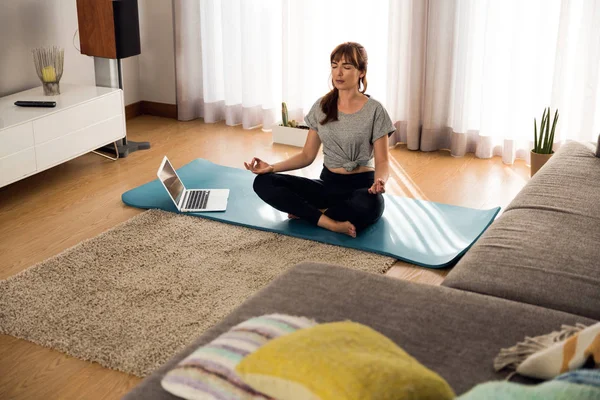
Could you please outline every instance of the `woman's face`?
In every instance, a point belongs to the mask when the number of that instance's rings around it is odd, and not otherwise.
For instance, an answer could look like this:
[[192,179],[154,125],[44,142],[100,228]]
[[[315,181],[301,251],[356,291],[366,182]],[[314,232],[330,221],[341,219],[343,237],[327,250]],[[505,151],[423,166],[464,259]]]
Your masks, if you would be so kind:
[[364,76],[364,73],[360,71],[342,57],[339,62],[333,61],[331,65],[332,80],[335,87],[339,90],[345,90],[352,89],[356,87],[358,90],[359,79]]

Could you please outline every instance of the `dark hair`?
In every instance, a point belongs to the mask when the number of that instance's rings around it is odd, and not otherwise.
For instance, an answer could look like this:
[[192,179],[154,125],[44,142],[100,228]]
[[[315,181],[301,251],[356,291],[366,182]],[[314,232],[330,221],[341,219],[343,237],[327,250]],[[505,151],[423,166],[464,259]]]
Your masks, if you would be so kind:
[[[337,46],[332,52],[330,58],[331,63],[340,61],[342,57],[348,62],[352,64],[355,68],[364,73],[363,77],[359,79],[359,91],[364,94],[367,88],[367,81],[366,77],[368,61],[368,57],[365,48],[357,42],[346,42]],[[338,109],[337,104],[339,93],[333,82],[333,76],[332,81],[333,89],[323,97],[320,104],[323,112],[326,116],[320,123],[323,125],[329,122],[338,120]]]

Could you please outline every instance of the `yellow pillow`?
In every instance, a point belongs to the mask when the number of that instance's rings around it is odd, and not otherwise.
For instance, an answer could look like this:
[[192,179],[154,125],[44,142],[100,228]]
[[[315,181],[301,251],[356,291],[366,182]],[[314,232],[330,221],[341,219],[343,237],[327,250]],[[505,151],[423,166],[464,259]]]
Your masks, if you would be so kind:
[[369,327],[354,322],[337,322],[319,325],[299,330],[271,341],[243,359],[236,367],[236,371],[246,384],[263,393],[281,400],[316,400],[375,399],[379,400],[392,399],[430,399],[441,400],[455,398],[454,394],[447,382],[434,372],[426,368],[387,338]]

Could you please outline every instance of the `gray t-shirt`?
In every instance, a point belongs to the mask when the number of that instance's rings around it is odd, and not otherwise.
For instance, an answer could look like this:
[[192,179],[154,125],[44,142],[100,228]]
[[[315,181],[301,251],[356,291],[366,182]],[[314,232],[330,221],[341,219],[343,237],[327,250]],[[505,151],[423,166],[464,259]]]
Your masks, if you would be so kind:
[[374,167],[374,150],[373,143],[378,139],[395,131],[395,128],[385,108],[376,100],[369,98],[363,107],[358,111],[349,115],[338,110],[338,121],[331,121],[323,125],[319,124],[325,117],[320,105],[321,99],[317,100],[305,118],[305,122],[309,127],[317,132],[323,145],[324,165],[329,168],[344,168],[349,172],[360,166]]

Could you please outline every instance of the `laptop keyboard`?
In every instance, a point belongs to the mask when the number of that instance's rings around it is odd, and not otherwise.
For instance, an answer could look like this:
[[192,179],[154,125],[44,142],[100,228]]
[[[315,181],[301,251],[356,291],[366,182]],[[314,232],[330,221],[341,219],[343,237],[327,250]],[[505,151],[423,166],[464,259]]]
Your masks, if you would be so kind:
[[190,210],[201,210],[206,208],[210,192],[211,191],[205,190],[195,190],[193,191],[188,191],[189,195],[187,197],[184,208]]

